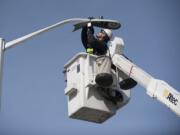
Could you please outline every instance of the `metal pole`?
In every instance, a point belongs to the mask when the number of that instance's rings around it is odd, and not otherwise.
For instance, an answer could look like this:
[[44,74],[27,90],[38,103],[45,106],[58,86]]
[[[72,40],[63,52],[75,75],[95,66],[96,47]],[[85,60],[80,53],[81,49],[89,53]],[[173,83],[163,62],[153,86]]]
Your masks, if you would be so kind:
[[0,107],[1,109],[1,104],[2,90],[2,85],[3,71],[3,64],[4,58],[3,60],[4,55],[5,41],[4,39],[0,38]]
[[34,37],[43,33],[48,32],[48,31],[56,28],[66,24],[68,23],[79,22],[84,22],[89,21],[89,19],[77,18],[70,18],[72,19],[67,19],[59,22],[50,26],[44,28],[31,33],[24,36],[8,42],[6,44],[5,49],[8,49],[20,44],[21,43]]

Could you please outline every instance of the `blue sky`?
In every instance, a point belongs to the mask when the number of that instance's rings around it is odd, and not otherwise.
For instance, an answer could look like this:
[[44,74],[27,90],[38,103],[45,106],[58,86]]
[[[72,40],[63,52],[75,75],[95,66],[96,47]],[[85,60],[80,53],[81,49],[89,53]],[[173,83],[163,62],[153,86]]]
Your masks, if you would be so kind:
[[[71,24],[44,34],[22,44],[5,52],[2,103],[0,117],[0,135],[55,135],[59,134],[63,135],[70,134],[92,134],[97,135],[102,134],[106,135],[110,134],[137,135],[142,134],[157,135],[162,134],[167,135],[171,134],[176,135],[180,134],[180,119],[162,104],[152,99],[146,94],[144,89],[139,85],[132,90],[132,98],[129,104],[117,112],[117,114],[103,124],[97,124],[71,119],[67,117],[67,100],[64,94],[65,83],[63,76],[63,65],[74,55],[79,52],[84,50],[80,40],[80,31],[73,33]],[[136,64],[155,77],[164,80],[180,92],[180,70],[180,52],[180,30],[179,26],[180,22],[180,1],[176,0],[112,0],[108,1],[84,0],[14,0],[0,0],[0,36],[7,41],[12,40],[39,29],[68,18],[93,16],[97,17],[103,15],[105,18],[119,20],[122,25],[121,29],[114,31],[114,35],[122,37],[125,42],[125,53]]]

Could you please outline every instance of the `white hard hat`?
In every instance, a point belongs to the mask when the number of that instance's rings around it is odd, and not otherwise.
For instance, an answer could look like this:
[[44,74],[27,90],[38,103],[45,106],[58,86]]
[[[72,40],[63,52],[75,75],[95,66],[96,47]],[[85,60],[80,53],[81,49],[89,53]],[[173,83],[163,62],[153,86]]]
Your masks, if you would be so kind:
[[107,35],[109,38],[110,40],[112,37],[112,30],[108,29],[102,29]]

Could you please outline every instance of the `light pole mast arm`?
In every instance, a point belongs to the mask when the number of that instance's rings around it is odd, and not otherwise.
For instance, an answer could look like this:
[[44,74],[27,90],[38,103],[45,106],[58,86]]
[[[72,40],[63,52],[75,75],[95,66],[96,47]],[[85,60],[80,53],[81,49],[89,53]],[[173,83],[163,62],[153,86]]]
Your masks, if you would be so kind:
[[5,50],[15,46],[25,41],[34,37],[43,33],[48,32],[48,31],[61,26],[68,23],[78,22],[89,21],[89,19],[77,18],[70,18],[72,19],[67,19],[59,22],[55,24],[42,29],[36,31],[26,35],[17,39],[10,41],[5,44]]

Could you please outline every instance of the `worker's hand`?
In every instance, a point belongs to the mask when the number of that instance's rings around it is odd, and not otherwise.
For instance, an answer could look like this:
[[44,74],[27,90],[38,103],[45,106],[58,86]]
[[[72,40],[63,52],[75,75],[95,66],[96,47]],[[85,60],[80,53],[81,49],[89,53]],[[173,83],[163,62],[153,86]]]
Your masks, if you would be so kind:
[[87,27],[92,27],[92,23],[90,21],[87,25]]
[[95,19],[94,18],[93,16],[89,16],[88,19],[90,19],[90,21],[87,25],[87,27],[90,27],[88,28],[92,27],[91,19]]

